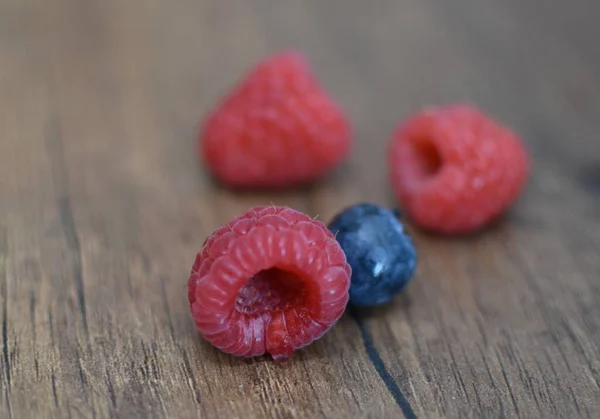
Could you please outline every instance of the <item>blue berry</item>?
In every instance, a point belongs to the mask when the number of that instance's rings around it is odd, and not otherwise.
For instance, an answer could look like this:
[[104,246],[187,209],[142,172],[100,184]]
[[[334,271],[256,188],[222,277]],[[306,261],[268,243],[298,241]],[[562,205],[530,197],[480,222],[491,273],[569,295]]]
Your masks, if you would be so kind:
[[380,305],[388,302],[396,295],[404,289],[413,276],[416,267],[417,253],[412,241],[405,231],[403,225],[392,211],[373,204],[363,203],[345,209],[337,215],[329,224],[328,228],[334,234],[345,253],[352,272],[350,291],[350,303],[356,306],[370,307]]

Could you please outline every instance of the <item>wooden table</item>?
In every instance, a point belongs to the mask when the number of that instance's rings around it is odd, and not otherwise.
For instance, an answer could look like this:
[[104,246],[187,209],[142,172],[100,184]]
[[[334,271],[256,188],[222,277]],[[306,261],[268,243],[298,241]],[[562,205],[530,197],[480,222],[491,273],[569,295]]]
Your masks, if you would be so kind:
[[[0,278],[2,333],[0,417],[10,418],[263,418],[330,418],[499,417],[556,418],[597,417],[600,404],[600,57],[597,0],[550,2],[543,0],[467,0],[295,1],[198,0],[160,1],[0,0]],[[193,260],[207,234],[253,204],[286,204],[327,221],[342,207],[363,200],[393,206],[383,163],[385,145],[396,122],[425,105],[470,100],[520,132],[530,148],[535,167],[526,192],[504,221],[475,238],[443,239],[413,231],[421,255],[418,276],[406,292],[386,308],[345,316],[324,338],[297,354],[290,363],[278,365],[266,359],[240,360],[222,354],[200,339],[192,323],[186,299],[186,281]],[[239,195],[213,185],[199,166],[195,152],[196,123],[247,68],[268,53],[291,47],[306,51],[323,83],[345,108],[355,124],[357,144],[351,161],[311,190]]]

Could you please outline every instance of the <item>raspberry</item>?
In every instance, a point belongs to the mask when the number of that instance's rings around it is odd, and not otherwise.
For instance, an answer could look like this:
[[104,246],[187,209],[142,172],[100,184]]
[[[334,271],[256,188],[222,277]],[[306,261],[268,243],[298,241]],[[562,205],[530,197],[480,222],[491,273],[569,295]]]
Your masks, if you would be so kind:
[[329,228],[335,236],[345,253],[352,270],[350,291],[350,304],[357,306],[369,307],[385,304],[391,300],[406,287],[412,278],[416,267],[417,259],[417,253],[412,241],[406,233],[402,224],[392,211],[373,204],[362,203],[347,208],[337,214],[329,224]]
[[276,360],[285,360],[297,349],[309,344],[323,335],[343,314],[349,298],[348,293],[351,271],[343,252],[333,235],[324,224],[290,208],[268,206],[253,208],[214,232],[205,242],[194,263],[188,285],[188,295],[195,324],[206,340],[226,353],[247,357],[258,356],[267,352]]
[[389,174],[393,189],[408,215],[424,229],[443,234],[466,234],[481,229],[503,214],[521,193],[529,173],[529,163],[526,151],[520,139],[511,131],[477,109],[468,105],[456,105],[426,110],[414,115],[396,129],[388,149]]
[[308,63],[299,53],[287,52],[271,56],[258,63],[206,119],[199,137],[200,151],[206,166],[223,184],[236,188],[278,188],[295,186],[317,180],[342,162],[348,155],[351,149],[351,128],[347,118],[321,86],[309,67]]

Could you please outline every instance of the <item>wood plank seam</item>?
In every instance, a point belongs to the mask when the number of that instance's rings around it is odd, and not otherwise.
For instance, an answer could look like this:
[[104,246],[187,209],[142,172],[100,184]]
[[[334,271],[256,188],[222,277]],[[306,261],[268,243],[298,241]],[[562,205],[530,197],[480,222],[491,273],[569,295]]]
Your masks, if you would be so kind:
[[374,368],[397,404],[401,409],[406,419],[416,419],[417,417],[412,407],[393,377],[387,369],[375,345],[370,331],[362,315],[358,309],[351,307],[350,314],[357,325],[359,329],[364,348]]

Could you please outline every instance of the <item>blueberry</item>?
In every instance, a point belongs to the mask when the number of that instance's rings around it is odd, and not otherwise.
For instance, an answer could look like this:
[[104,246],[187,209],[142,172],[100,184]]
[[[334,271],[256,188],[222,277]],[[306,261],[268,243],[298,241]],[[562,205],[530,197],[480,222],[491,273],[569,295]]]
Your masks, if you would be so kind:
[[352,270],[350,292],[350,303],[356,306],[370,307],[380,305],[388,302],[396,295],[404,289],[413,276],[416,267],[417,253],[412,241],[405,231],[403,225],[392,211],[373,204],[362,203],[345,209],[337,215],[329,224],[328,228],[333,233],[344,251]]

